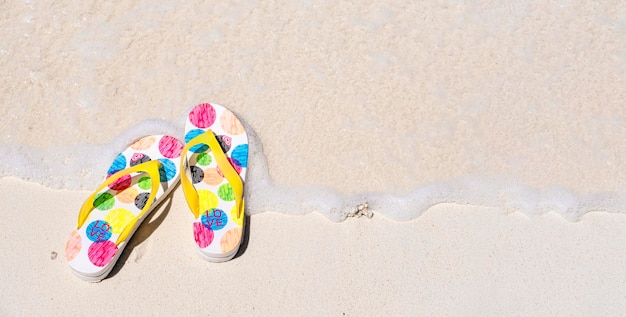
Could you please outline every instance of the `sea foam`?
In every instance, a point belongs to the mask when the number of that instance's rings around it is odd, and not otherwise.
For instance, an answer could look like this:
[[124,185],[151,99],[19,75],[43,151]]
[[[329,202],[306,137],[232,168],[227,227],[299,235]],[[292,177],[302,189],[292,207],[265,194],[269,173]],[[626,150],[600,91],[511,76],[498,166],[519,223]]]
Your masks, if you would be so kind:
[[[597,211],[623,213],[626,208],[626,192],[597,192],[582,194],[560,187],[541,189],[531,187],[511,178],[480,175],[471,175],[419,186],[406,193],[386,192],[367,192],[355,194],[342,194],[332,189],[320,186],[292,186],[288,184],[277,184],[271,179],[261,141],[251,127],[246,126],[250,139],[249,172],[246,184],[246,212],[251,215],[271,211],[300,216],[315,211],[336,222],[343,221],[352,213],[357,205],[367,203],[371,211],[398,221],[408,221],[416,218],[436,204],[449,203],[492,207],[507,213],[516,211],[534,215],[554,212],[571,221],[578,221],[586,212]],[[18,144],[0,144],[0,177],[13,176],[28,181],[36,182],[51,188],[74,190],[91,190],[102,181],[103,173],[118,152],[139,137],[149,134],[168,134],[181,138],[182,120],[171,122],[159,120],[147,120],[120,134],[109,143],[101,145],[77,144],[44,149]]]

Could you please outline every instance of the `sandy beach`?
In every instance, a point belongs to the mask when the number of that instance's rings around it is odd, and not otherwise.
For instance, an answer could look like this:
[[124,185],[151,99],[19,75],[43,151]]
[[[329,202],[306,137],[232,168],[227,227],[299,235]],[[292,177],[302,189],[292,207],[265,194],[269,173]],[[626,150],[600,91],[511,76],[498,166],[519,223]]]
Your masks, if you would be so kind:
[[[622,228],[626,225],[626,216],[596,213],[586,215],[580,222],[571,223],[554,214],[529,217],[518,213],[503,216],[493,209],[467,206],[439,205],[412,222],[395,222],[378,215],[370,220],[352,219],[334,224],[319,215],[291,216],[268,212],[251,217],[247,242],[240,256],[227,263],[208,263],[198,256],[189,233],[189,216],[181,211],[187,206],[181,195],[175,195],[138,231],[110,277],[99,283],[87,283],[75,277],[67,267],[62,254],[67,233],[59,228],[61,223],[75,222],[73,214],[52,214],[49,210],[63,200],[68,208],[78,208],[87,192],[55,190],[9,178],[0,182],[3,193],[24,202],[17,208],[5,199],[1,203],[2,210],[15,210],[5,216],[3,230],[2,249],[7,251],[2,261],[2,272],[3,288],[2,315],[54,315],[102,313],[106,315],[142,315],[165,314],[198,315],[326,315],[335,316],[384,315],[620,315],[624,307],[624,296],[620,290],[626,281],[622,269],[626,256],[622,250],[626,243]],[[32,200],[33,192],[42,199]],[[38,219],[36,224],[23,219]]]
[[[309,1],[282,3],[154,3],[126,0],[115,4],[19,1],[1,3],[0,78],[0,212],[2,216],[0,271],[0,316],[70,315],[301,316],[615,316],[625,312],[626,214],[626,5],[618,1],[596,4],[565,1],[510,3],[442,1],[433,4],[379,1],[368,4]],[[137,231],[110,275],[100,283],[87,283],[72,275],[63,250],[83,201],[101,181],[116,154],[139,135],[165,133],[184,139],[184,122],[190,108],[203,101],[228,106],[244,123],[250,134],[250,176],[246,183],[248,225],[240,254],[226,264],[201,260],[194,247],[189,210],[180,186]],[[347,216],[357,204],[367,202],[373,218]]]

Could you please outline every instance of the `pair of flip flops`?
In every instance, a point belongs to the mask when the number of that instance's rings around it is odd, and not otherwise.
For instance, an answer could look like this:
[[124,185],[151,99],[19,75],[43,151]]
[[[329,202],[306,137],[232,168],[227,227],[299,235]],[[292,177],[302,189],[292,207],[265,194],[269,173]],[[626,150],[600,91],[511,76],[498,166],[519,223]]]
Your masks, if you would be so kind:
[[169,135],[158,135],[146,136],[136,141],[117,156],[107,172],[105,180],[86,200],[80,210],[77,224],[66,244],[65,254],[69,266],[78,277],[88,281],[100,281],[108,275],[134,233],[146,217],[164,200],[180,180],[186,200],[194,217],[193,234],[199,253],[204,259],[215,262],[228,261],[235,256],[243,239],[244,213],[243,188],[247,170],[248,142],[246,131],[240,121],[231,111],[217,104],[199,104],[190,111],[185,128],[185,143]]

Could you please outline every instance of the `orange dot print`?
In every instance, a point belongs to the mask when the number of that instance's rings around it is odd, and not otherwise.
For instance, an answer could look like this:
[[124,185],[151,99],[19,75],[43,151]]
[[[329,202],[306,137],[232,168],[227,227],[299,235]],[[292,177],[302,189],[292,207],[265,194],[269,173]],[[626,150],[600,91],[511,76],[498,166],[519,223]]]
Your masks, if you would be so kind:
[[147,136],[133,143],[130,147],[135,150],[145,150],[151,147],[154,143],[156,139],[156,137],[152,136]]
[[138,190],[134,187],[130,187],[118,193],[115,197],[121,202],[129,204],[134,202],[136,198],[138,195]]
[[237,135],[241,134],[245,131],[241,123],[237,117],[229,110],[225,110],[220,117],[220,124],[223,130],[228,133],[232,135]]
[[218,172],[216,168],[208,168],[208,169],[204,171],[204,178],[203,180],[206,184],[214,186],[218,185],[222,182],[223,178]]
[[68,262],[71,261],[79,254],[82,247],[82,240],[80,234],[75,230],[73,230],[71,234],[69,239],[66,244],[65,251],[66,259]]
[[241,240],[242,234],[242,229],[238,227],[232,229],[225,233],[220,242],[220,247],[222,252],[226,253],[231,251],[236,248],[239,244]]

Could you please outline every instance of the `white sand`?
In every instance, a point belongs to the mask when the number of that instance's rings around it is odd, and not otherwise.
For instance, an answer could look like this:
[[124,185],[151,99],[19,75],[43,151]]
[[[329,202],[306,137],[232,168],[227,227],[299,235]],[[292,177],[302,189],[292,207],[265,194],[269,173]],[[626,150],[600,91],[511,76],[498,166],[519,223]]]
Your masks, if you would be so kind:
[[[98,312],[108,315],[344,315],[505,315],[620,315],[626,306],[623,292],[626,237],[623,233],[626,216],[592,213],[576,224],[551,214],[528,217],[520,214],[500,215],[491,209],[440,204],[413,222],[397,223],[378,216],[370,220],[350,219],[342,223],[332,223],[318,215],[294,216],[266,213],[251,217],[248,243],[244,253],[232,261],[220,264],[208,263],[196,254],[190,230],[190,215],[180,211],[187,207],[180,192],[137,232],[111,277],[98,284],[87,283],[73,276],[63,258],[64,225],[75,222],[73,213],[51,213],[63,201],[69,210],[78,209],[86,192],[57,191],[9,178],[0,181],[0,191],[21,203],[17,205],[6,199],[0,201],[0,209],[5,212],[0,245],[4,253],[0,258],[2,287],[1,315],[86,315]],[[59,253],[56,259],[49,258],[52,252]]]
[[[0,251],[0,315],[260,315],[494,315],[618,315],[626,311],[626,251],[624,191],[626,177],[626,4],[622,1],[596,3],[518,1],[510,6],[487,1],[439,1],[435,4],[411,4],[382,1],[368,5],[315,1],[282,4],[250,2],[189,4],[172,2],[161,5],[125,0],[114,4],[18,1],[0,4],[0,72],[0,177]],[[231,107],[258,135],[272,180],[287,187],[318,186],[342,194],[406,192],[465,176],[497,189],[492,179],[510,179],[532,191],[566,192],[565,197],[549,196],[547,207],[575,206],[580,197],[597,197],[612,213],[592,212],[573,223],[553,213],[535,216],[534,195],[496,193],[495,208],[440,203],[415,220],[397,223],[384,216],[394,216],[393,204],[375,206],[375,218],[331,222],[304,204],[301,210],[280,210],[281,199],[271,201],[276,210],[250,210],[249,243],[241,255],[229,263],[211,264],[194,254],[190,217],[180,189],[134,237],[111,276],[99,284],[89,284],[74,277],[65,263],[63,249],[83,200],[95,185],[106,170],[104,159],[116,153],[111,146],[145,119],[162,119],[168,127],[181,127],[186,110],[200,102],[214,102]],[[103,159],[88,159],[83,167],[73,167],[73,150],[102,151]],[[61,189],[52,189],[11,177],[16,175]],[[525,205],[524,213],[511,213],[511,207]],[[61,178],[56,171],[80,171]]]

